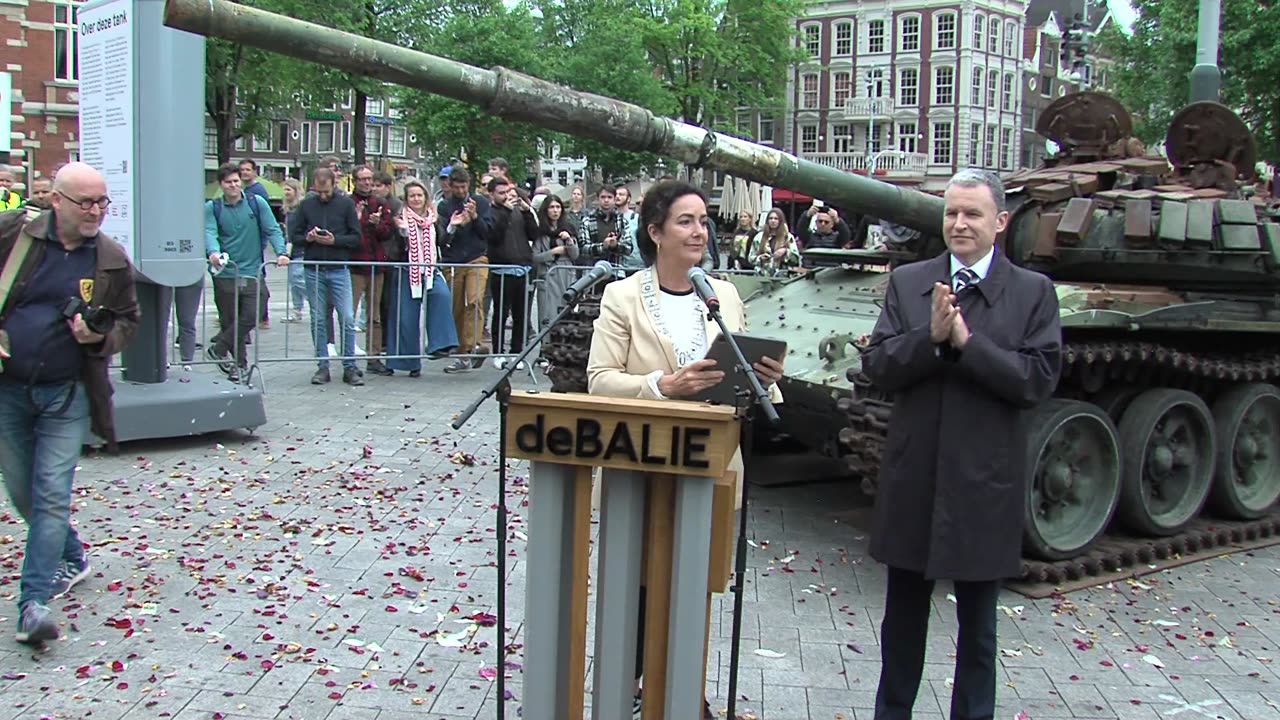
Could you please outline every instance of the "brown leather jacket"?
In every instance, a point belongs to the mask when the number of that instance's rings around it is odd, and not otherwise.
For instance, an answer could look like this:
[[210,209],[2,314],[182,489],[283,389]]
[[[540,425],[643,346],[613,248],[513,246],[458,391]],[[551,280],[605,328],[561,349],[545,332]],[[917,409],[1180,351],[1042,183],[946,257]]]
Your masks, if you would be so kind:
[[[112,311],[115,321],[112,329],[100,344],[81,346],[84,356],[82,380],[90,403],[91,428],[94,434],[106,442],[109,450],[115,452],[116,446],[111,398],[113,392],[108,373],[109,359],[132,341],[140,314],[134,287],[134,271],[122,247],[107,235],[100,234],[96,240],[97,264],[90,306],[104,307]],[[45,211],[29,222],[28,231],[35,242],[16,278],[5,306],[0,309],[0,326],[9,308],[21,296],[27,282],[45,250],[45,241],[53,229],[53,211]],[[0,213],[0,268],[7,261],[27,216],[24,210]]]

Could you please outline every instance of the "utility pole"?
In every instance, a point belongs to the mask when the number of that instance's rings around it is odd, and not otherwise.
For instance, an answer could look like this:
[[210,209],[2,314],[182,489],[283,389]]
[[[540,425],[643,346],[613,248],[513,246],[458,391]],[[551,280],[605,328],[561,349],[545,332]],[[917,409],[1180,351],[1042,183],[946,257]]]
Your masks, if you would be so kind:
[[1199,13],[1196,64],[1190,74],[1190,102],[1210,101],[1220,102],[1221,74],[1218,64],[1220,15],[1221,11],[1221,0],[1200,0]]

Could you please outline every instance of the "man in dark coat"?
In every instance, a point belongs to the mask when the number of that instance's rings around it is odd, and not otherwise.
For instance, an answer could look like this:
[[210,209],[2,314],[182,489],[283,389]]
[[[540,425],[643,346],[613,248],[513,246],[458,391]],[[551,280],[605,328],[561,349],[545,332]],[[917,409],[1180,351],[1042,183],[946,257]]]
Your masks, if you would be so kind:
[[910,719],[923,668],[931,596],[935,579],[954,580],[959,628],[955,678],[950,717],[954,720],[991,719],[995,713],[996,607],[1000,579],[1018,574],[1026,489],[1023,436],[1025,412],[1052,395],[1060,374],[1061,337],[1056,293],[1047,277],[1014,266],[993,244],[1008,222],[1001,181],[991,172],[964,169],[952,178],[946,190],[943,232],[949,251],[935,259],[903,266],[891,274],[886,301],[863,358],[863,370],[877,387],[894,395],[894,410],[879,479],[871,555],[888,566],[887,594],[881,641],[883,666],[876,701],[875,720]]

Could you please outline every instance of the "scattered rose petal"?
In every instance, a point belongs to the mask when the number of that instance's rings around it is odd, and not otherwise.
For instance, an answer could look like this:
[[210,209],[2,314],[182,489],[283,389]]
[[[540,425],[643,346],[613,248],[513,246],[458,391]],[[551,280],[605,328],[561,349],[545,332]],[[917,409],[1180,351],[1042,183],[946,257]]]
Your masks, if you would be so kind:
[[755,655],[771,659],[777,659],[785,657],[787,653],[783,653],[763,648],[760,648],[753,651]]

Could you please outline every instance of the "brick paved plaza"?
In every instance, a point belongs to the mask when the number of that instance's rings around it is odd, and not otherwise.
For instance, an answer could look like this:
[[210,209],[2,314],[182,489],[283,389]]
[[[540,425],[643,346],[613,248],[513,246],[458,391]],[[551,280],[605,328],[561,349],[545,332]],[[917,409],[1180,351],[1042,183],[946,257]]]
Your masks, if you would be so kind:
[[[39,654],[12,641],[24,529],[6,503],[0,525],[0,618],[7,632],[0,639],[0,718],[305,718],[309,720],[455,720],[495,717],[493,610],[495,595],[496,410],[490,405],[460,434],[447,424],[496,370],[447,377],[432,363],[420,379],[369,377],[364,388],[307,385],[313,364],[266,365],[268,423],[253,438],[240,431],[201,438],[127,444],[118,457],[88,456],[77,478],[74,519],[92,550],[95,575],[54,606],[64,623],[64,637]],[[1280,551],[1273,548],[1221,558],[1052,600],[1031,601],[1008,591],[1001,600],[999,720],[1052,718],[1201,719],[1261,720],[1280,716]],[[866,503],[853,484],[824,482],[754,491],[739,714],[771,720],[869,720],[878,674],[878,625],[883,599],[883,570],[866,557]],[[947,587],[939,587],[919,719],[946,717],[956,626]],[[516,644],[522,641],[524,467],[513,470],[509,622]],[[717,711],[726,708],[732,596],[724,596],[713,616],[708,692]],[[282,325],[283,303],[276,300],[273,327],[257,339],[263,356],[281,356],[286,328],[293,356],[308,346],[300,325]],[[518,717],[521,673],[512,666],[508,717]],[[784,654],[777,658],[753,654],[758,647]]]

